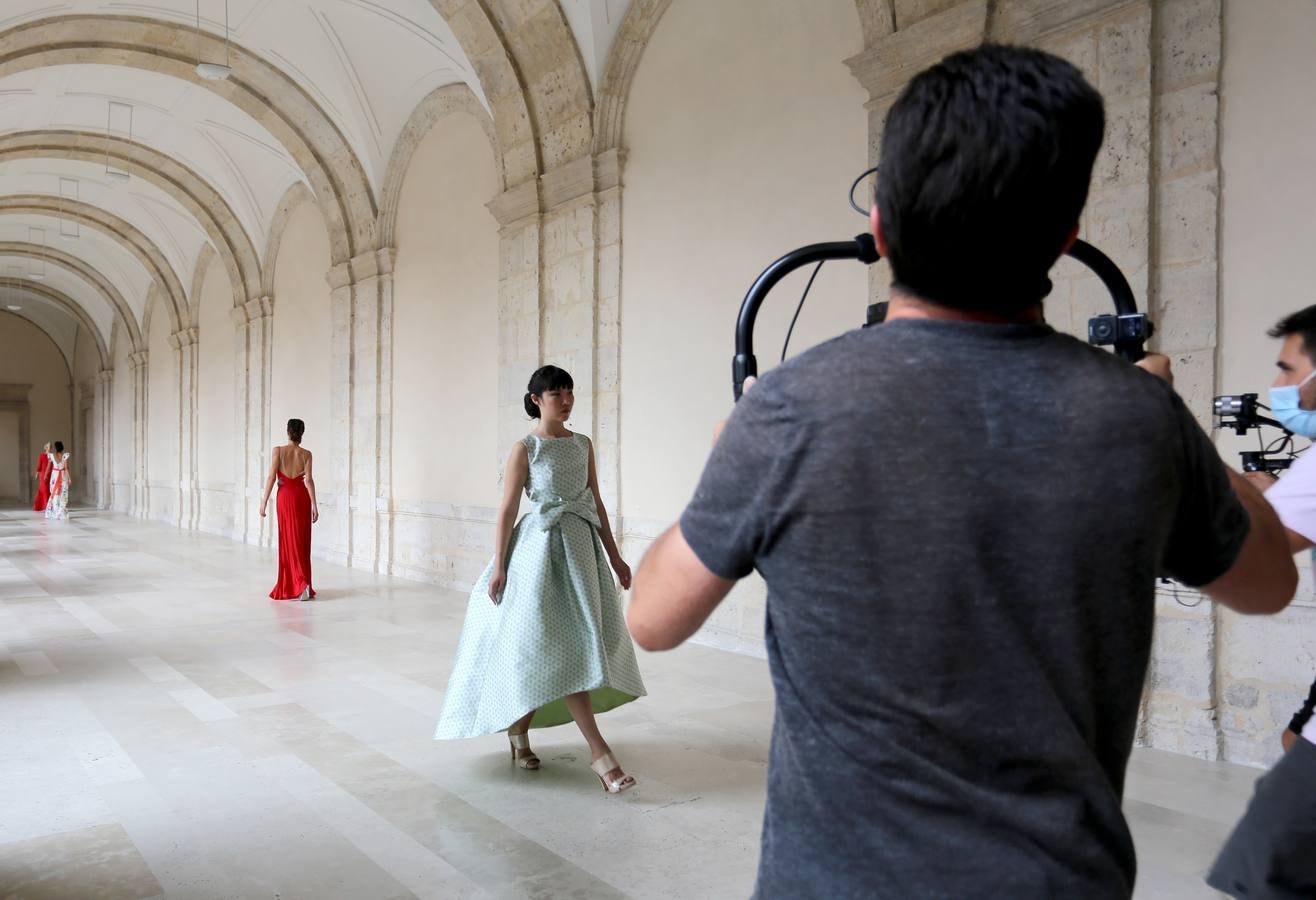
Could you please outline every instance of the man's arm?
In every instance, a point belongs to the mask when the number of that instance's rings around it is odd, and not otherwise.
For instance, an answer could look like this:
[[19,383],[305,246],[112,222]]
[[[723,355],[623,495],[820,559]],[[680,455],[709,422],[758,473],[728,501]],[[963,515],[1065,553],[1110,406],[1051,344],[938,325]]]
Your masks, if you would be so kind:
[[694,634],[735,585],[735,581],[722,578],[705,567],[685,539],[677,524],[668,529],[646,554],[634,579],[627,621],[634,640],[644,649],[653,651],[673,649]]
[[1290,547],[1292,535],[1282,524],[1275,511],[1258,490],[1242,475],[1230,469],[1228,473],[1231,485],[1248,514],[1250,525],[1246,539],[1232,566],[1221,576],[1201,588],[1202,593],[1238,612],[1246,614],[1274,614],[1285,608],[1297,591],[1298,578]]
[[[1243,477],[1264,494],[1278,483],[1276,476],[1265,472],[1246,472]],[[1308,550],[1315,546],[1312,540],[1289,527],[1284,527],[1291,552],[1295,554]]]
[[[1186,518],[1181,519],[1180,526],[1190,532],[1186,541],[1181,538],[1177,562],[1184,568],[1196,569],[1202,559],[1186,560],[1208,548],[1221,524],[1215,515],[1231,505],[1222,495],[1232,491],[1248,516],[1248,528],[1243,543],[1228,570],[1198,588],[1209,598],[1243,614],[1271,614],[1286,608],[1297,590],[1297,570],[1293,563],[1290,538],[1275,511],[1249,479],[1224,465],[1209,438],[1192,422],[1180,400],[1176,397],[1184,438],[1191,495]],[[1149,354],[1136,365],[1174,386],[1170,360],[1160,354]],[[1219,473],[1227,473],[1227,485]]]

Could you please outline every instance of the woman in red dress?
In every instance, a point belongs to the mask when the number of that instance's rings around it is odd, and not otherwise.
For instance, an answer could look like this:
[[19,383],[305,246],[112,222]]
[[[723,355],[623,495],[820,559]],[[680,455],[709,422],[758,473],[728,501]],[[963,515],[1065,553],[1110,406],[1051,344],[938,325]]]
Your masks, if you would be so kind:
[[265,517],[269,496],[277,480],[279,488],[276,502],[279,544],[278,581],[269,596],[273,599],[289,599],[310,600],[316,596],[312,586],[310,557],[311,527],[319,518],[312,472],[312,454],[300,446],[305,427],[301,419],[290,419],[287,424],[289,444],[273,448],[272,463],[260,507],[260,517]]
[[51,443],[46,443],[39,458],[36,471],[37,488],[33,511],[44,511],[48,505],[50,494],[50,459]]

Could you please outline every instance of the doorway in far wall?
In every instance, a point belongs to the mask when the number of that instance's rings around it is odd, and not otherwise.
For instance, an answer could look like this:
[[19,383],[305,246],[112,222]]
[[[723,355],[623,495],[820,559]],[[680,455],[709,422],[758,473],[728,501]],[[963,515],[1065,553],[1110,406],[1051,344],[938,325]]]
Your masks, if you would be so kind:
[[19,502],[25,498],[26,494],[23,478],[26,474],[21,470],[21,442],[20,413],[12,410],[0,410],[0,501],[7,504]]

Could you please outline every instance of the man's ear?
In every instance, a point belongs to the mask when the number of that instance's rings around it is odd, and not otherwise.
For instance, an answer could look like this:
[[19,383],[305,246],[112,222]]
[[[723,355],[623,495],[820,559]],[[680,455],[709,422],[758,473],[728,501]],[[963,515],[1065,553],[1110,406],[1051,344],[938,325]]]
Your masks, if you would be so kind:
[[1060,253],[1062,256],[1068,253],[1078,238],[1080,227],[1077,221],[1070,229],[1062,246]]
[[870,214],[870,224],[876,243],[879,254],[882,258],[888,258],[888,246],[882,228],[878,206],[875,204],[871,207]]

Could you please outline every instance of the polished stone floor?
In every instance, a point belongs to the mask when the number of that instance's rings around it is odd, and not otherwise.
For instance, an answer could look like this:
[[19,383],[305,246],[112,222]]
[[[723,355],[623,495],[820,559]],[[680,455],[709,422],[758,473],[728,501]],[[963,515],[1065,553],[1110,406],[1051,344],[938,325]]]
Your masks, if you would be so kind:
[[[67,523],[52,523],[26,512],[0,509],[0,898],[286,898],[613,897],[734,898],[747,896],[753,883],[772,702],[765,666],[759,660],[698,647],[640,658],[651,697],[603,716],[600,724],[639,787],[621,796],[605,796],[587,768],[583,743],[571,725],[535,734],[545,768],[536,774],[513,769],[499,737],[443,744],[430,740],[461,622],[464,597],[435,587],[318,564],[316,603],[271,602],[272,552],[100,512],[77,510]],[[1127,805],[1140,853],[1139,899],[1210,896],[1200,875],[1246,801],[1256,770],[1139,751],[1131,769]]]

